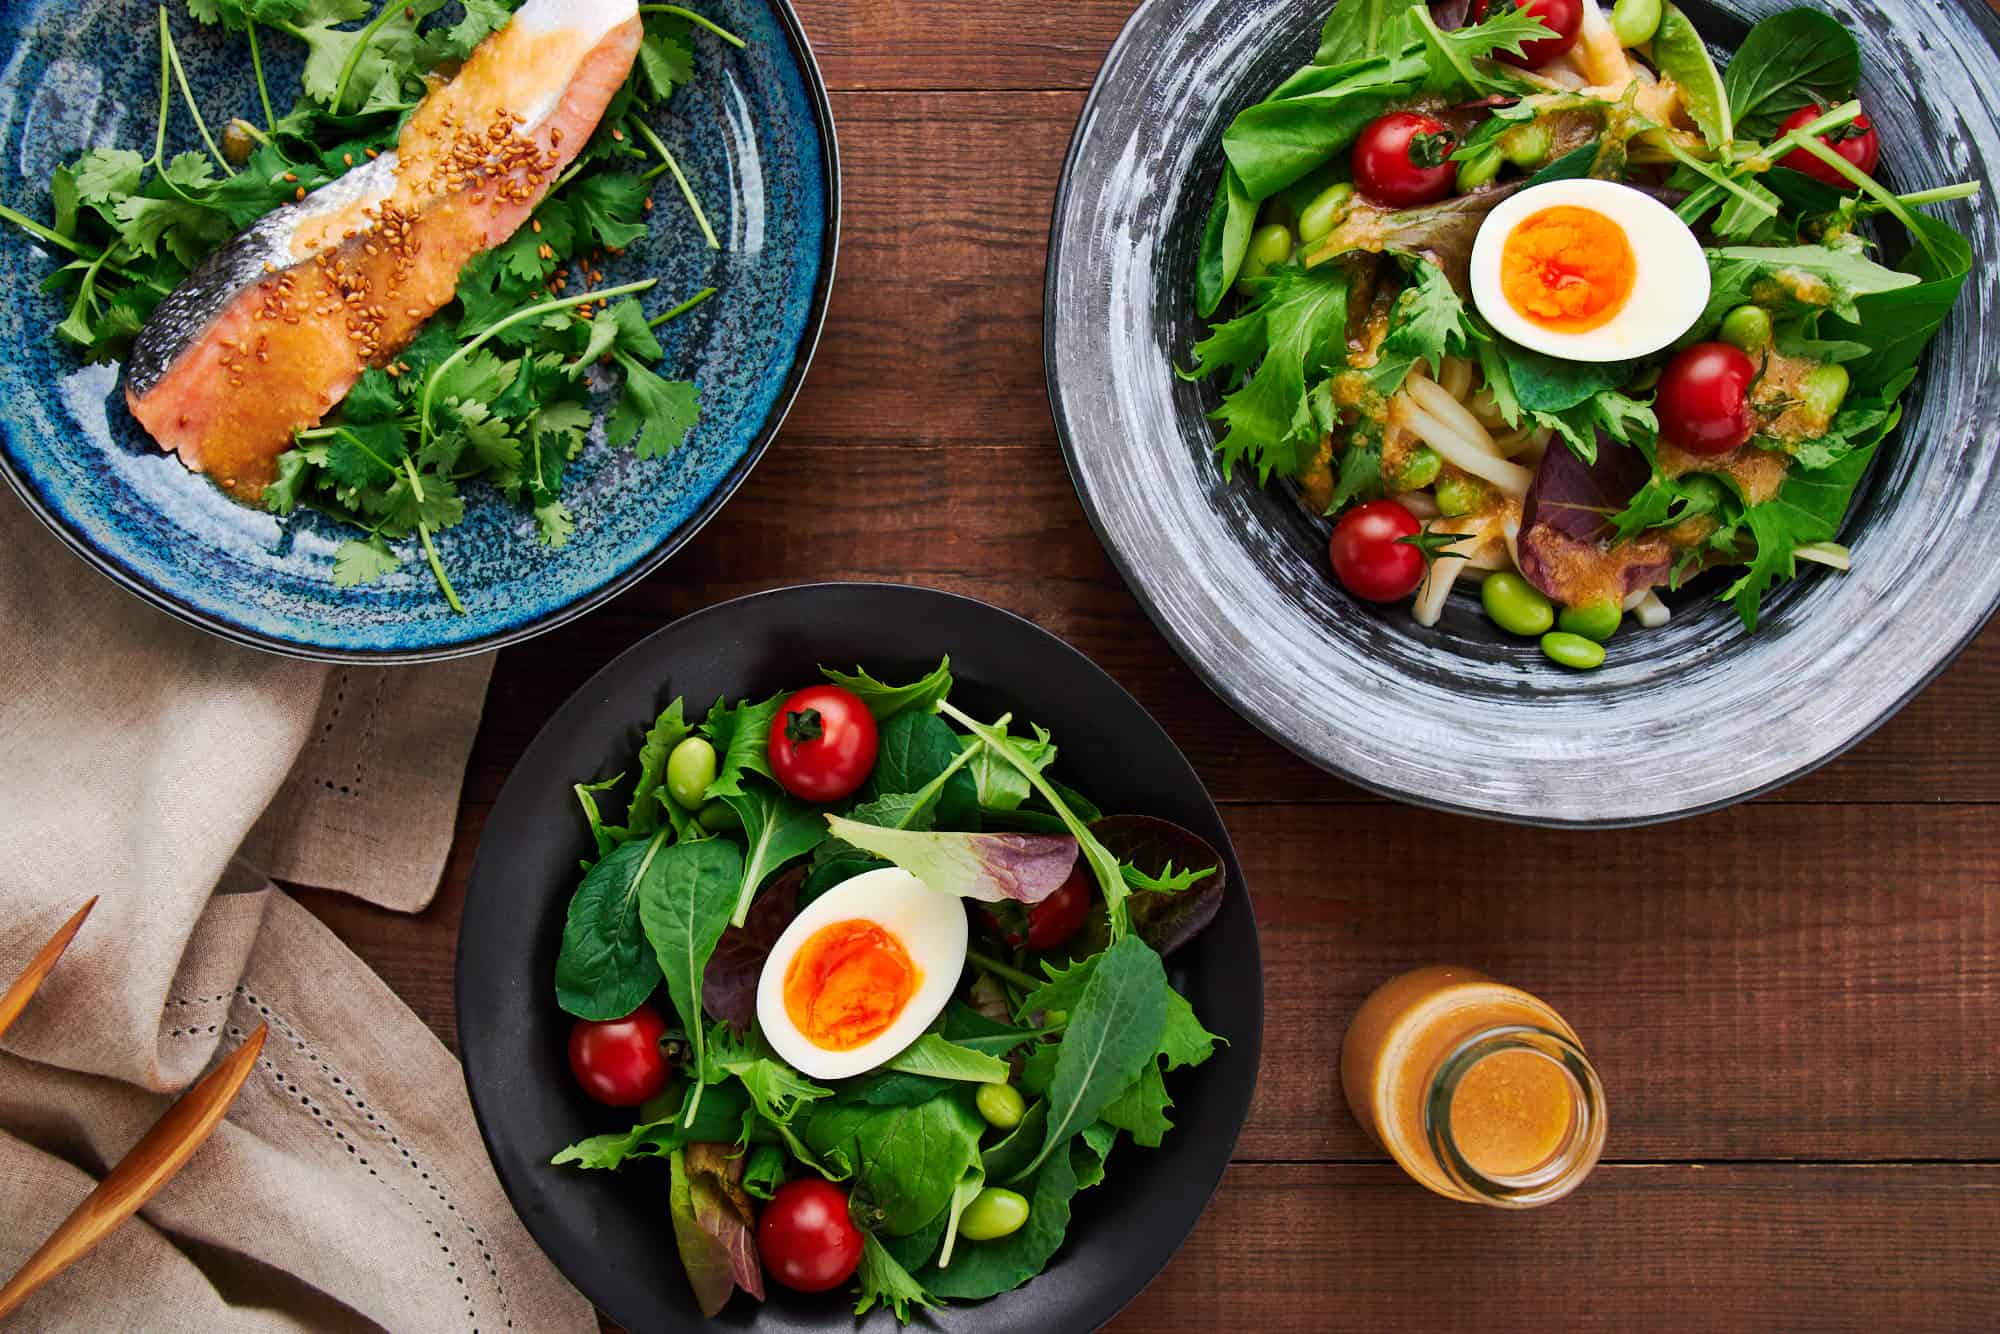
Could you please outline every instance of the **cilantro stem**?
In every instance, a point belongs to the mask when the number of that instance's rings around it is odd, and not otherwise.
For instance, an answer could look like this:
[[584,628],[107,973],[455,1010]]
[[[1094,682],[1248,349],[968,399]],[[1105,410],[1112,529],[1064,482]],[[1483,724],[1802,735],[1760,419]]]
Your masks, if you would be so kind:
[[667,4],[638,5],[639,12],[669,14],[683,18],[705,29],[737,49],[745,49],[747,44],[743,38],[723,28],[700,14],[680,6]]
[[255,21],[246,19],[246,29],[253,67],[267,130],[275,130],[275,118],[268,90],[257,34],[257,25]]
[[[454,612],[463,615],[467,613],[445,571],[432,539],[430,525],[420,520],[418,526],[418,533],[428,561],[437,582]],[[413,460],[406,455],[402,462],[405,474],[411,484],[413,496],[420,506],[424,498],[420,477]]]
[[73,239],[65,237],[51,228],[4,205],[0,205],[0,221],[9,222],[35,237],[46,241],[84,260],[101,263],[104,270],[136,285],[149,287],[163,296],[170,293],[170,289],[150,280],[142,278],[128,270],[107,262],[116,246],[95,252]]
[[402,0],[388,0],[375,18],[363,29],[342,66],[329,109],[330,114],[338,115],[346,90],[363,54],[372,43],[379,30],[404,7]]
[[170,73],[171,62],[169,58],[170,36],[166,7],[162,5],[159,11],[160,87],[156,125],[155,151],[149,164],[156,169],[163,163],[167,121],[171,94]]
[[430,435],[430,411],[437,384],[449,370],[498,334],[515,325],[548,313],[648,290],[657,284],[658,279],[646,279],[563,298],[554,299],[518,310],[493,324],[459,348],[427,377],[419,402],[418,417],[420,441],[427,443]]
[[[664,168],[672,174],[692,212],[711,250],[720,250],[721,246],[691,186],[671,152],[650,127],[641,119],[634,117],[629,122],[663,160]],[[657,175],[657,171],[648,174],[647,179]]]
[[694,295],[647,322],[648,329],[656,329],[698,306],[717,293],[717,289],[713,287],[706,287]]
[[984,971],[1031,992],[1047,984],[1047,980],[1035,978],[1030,974],[975,951],[968,950],[966,957],[968,961]]
[[166,7],[162,5],[159,10],[164,48],[178,86],[197,129],[210,154],[227,177],[236,174],[211,136],[192,92],[176,46],[171,37]]

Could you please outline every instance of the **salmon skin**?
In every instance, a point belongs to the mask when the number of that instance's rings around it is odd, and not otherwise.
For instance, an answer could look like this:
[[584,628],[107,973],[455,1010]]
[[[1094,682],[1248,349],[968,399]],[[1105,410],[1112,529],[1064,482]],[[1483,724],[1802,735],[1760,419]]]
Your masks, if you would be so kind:
[[481,42],[454,78],[428,95],[404,126],[396,146],[302,199],[268,214],[209,257],[157,308],[137,338],[125,372],[127,406],[161,446],[241,500],[258,502],[296,431],[317,425],[369,367],[389,366],[432,316],[453,298],[463,264],[514,235],[592,134],[612,97],[628,77],[643,36],[635,0],[528,0],[507,25]]

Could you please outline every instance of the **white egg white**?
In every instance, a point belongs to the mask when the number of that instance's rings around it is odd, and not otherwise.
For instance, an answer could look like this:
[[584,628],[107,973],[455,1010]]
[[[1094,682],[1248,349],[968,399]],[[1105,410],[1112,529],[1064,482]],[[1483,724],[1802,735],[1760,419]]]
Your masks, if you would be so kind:
[[[1536,351],[1573,361],[1612,362],[1644,356],[1670,345],[1695,324],[1707,304],[1711,279],[1705,255],[1693,232],[1666,205],[1641,192],[1610,180],[1578,179],[1546,183],[1518,192],[1492,210],[1475,239],[1470,266],[1471,293],[1479,313],[1505,338]],[[1575,333],[1550,330],[1519,313],[1504,296],[1501,278],[1502,252],[1509,234],[1527,217],[1562,204],[1595,211],[1623,230],[1636,262],[1633,291],[1617,314],[1597,328]]]
[[[889,1061],[923,1034],[950,999],[962,973],[967,953],[968,923],[963,900],[934,890],[906,871],[892,867],[867,872],[835,886],[803,909],[775,943],[759,977],[757,1013],[760,1029],[779,1056],[811,1079],[839,1079],[859,1074]],[[826,926],[849,920],[869,920],[900,941],[920,975],[918,986],[900,1014],[876,1038],[850,1050],[836,1051],[817,1046],[801,1032],[786,1009],[783,991],[785,973],[803,945]]]

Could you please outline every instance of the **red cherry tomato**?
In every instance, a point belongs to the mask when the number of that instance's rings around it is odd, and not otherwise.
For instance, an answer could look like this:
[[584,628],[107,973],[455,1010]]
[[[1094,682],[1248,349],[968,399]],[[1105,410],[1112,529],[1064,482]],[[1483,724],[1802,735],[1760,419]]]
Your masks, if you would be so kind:
[[[1868,117],[1860,115],[1848,125],[1818,137],[1819,141],[1867,175],[1873,175],[1879,159],[1879,139]],[[1804,149],[1795,149],[1780,160],[1779,165],[1801,172],[1835,188],[1850,190],[1859,188],[1830,165]],[[1780,134],[1787,134],[1808,124],[1825,113],[1823,108],[1813,105],[1800,108],[1780,125]]]
[[1435,202],[1451,193],[1458,169],[1449,157],[1460,146],[1456,135],[1439,120],[1416,112],[1401,111],[1384,114],[1365,126],[1357,138],[1351,159],[1355,186],[1373,202],[1392,208],[1405,208]]
[[666,1029],[660,1014],[649,1005],[643,1004],[625,1018],[611,1021],[577,1021],[568,1041],[568,1059],[577,1082],[593,1099],[611,1106],[626,1107],[638,1106],[662,1091],[669,1077],[669,1064],[661,1043]]
[[981,909],[988,926],[1010,948],[1026,947],[1035,951],[1053,950],[1068,942],[1084,924],[1092,902],[1091,883],[1080,861],[1060,886],[1044,900],[1027,908],[1025,933],[1018,924],[1018,914],[1011,924],[997,909]]
[[[1570,50],[1577,42],[1581,30],[1582,0],[1524,0],[1518,7],[1538,20],[1555,34],[1550,37],[1523,42],[1521,56],[1501,49],[1493,52],[1493,59],[1524,69],[1538,69]],[[1485,21],[1490,0],[1475,0],[1473,15],[1476,22]]]
[[1394,602],[1414,592],[1424,577],[1425,563],[1418,546],[1398,540],[1421,532],[1417,519],[1402,504],[1386,499],[1363,504],[1347,511],[1337,522],[1330,543],[1331,564],[1341,584],[1356,597],[1373,602]]
[[849,796],[865,782],[875,765],[878,747],[878,726],[860,699],[848,690],[831,684],[802,689],[785,700],[770,728],[767,749],[775,778],[792,795],[811,802],[830,802]]
[[797,1291],[815,1293],[841,1286],[856,1271],[863,1252],[863,1238],[849,1216],[847,1194],[819,1177],[804,1177],[782,1185],[763,1209],[757,1225],[757,1244],[764,1266],[782,1283]]
[[1725,454],[1743,445],[1754,432],[1755,421],[1749,394],[1758,371],[1754,361],[1737,347],[1719,342],[1695,344],[1676,355],[1661,372],[1655,404],[1661,436],[1690,452],[1710,457]]

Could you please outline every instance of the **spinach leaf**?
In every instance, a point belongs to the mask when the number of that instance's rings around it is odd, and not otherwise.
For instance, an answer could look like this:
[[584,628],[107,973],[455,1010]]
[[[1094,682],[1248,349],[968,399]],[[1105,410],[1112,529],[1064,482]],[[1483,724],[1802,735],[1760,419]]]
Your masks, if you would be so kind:
[[[743,858],[733,842],[723,838],[674,844],[658,853],[640,888],[639,914],[674,1005],[693,1050],[693,1069],[706,1070],[705,1041],[701,993],[705,967],[727,925],[743,876]],[[691,1124],[700,1106],[702,1087],[699,1081],[691,1092],[684,1122]]]
[[912,1274],[918,1272],[938,1252],[948,1219],[945,1213],[941,1213],[929,1223],[907,1236],[878,1235],[875,1239],[902,1268]]
[[1101,1110],[1102,1123],[1131,1133],[1136,1144],[1151,1148],[1160,1147],[1173,1124],[1166,1114],[1173,1104],[1166,1088],[1157,1062],[1150,1062],[1141,1069],[1137,1079]]
[[863,1253],[856,1279],[859,1287],[859,1296],[853,1313],[858,1316],[865,1315],[879,1303],[892,1312],[899,1323],[910,1321],[910,1307],[935,1308],[939,1305],[924,1288],[871,1232],[863,1231]]
[[802,909],[834,886],[865,872],[891,865],[888,861],[835,840],[829,840],[816,850],[814,860],[799,891],[798,906]]
[[1327,68],[1314,66],[1287,81],[1269,99],[1240,111],[1223,134],[1223,149],[1251,200],[1260,201],[1300,179],[1352,144],[1362,127],[1416,91],[1430,69],[1421,46],[1413,45],[1396,52]]
[[[1916,274],[1894,270],[1879,264],[1858,249],[1819,245],[1739,246],[1708,250],[1712,296],[1694,330],[1711,331],[1729,309],[1753,301],[1781,314],[1827,309],[1849,322],[1860,320],[1859,298],[1918,287],[1923,280]],[[1962,247],[1965,243],[1955,232],[1942,228]],[[1695,341],[1702,333],[1696,332],[1683,341]]]
[[1070,1218],[1071,1202],[1078,1187],[1072,1155],[1066,1142],[1061,1152],[1051,1154],[1034,1175],[1032,1186],[1024,1192],[1030,1197],[1029,1220],[1016,1232],[1003,1238],[962,1247],[948,1268],[928,1268],[921,1274],[926,1287],[940,1297],[977,1301],[1013,1289],[1043,1271],[1064,1240]]
[[1505,341],[1501,345],[1508,367],[1510,383],[1520,407],[1532,412],[1559,412],[1573,407],[1602,392],[1622,385],[1631,378],[1632,366],[1629,362],[1592,363],[1555,358]]
[[[931,810],[934,823],[953,829],[965,828],[975,820],[981,796],[973,774],[959,769],[960,739],[932,712],[905,711],[890,718],[879,730],[877,762],[864,791],[864,803],[902,794],[916,795],[943,778],[942,786],[922,804]],[[856,816],[872,823],[885,823],[860,815]],[[931,827],[905,824],[897,827]]]
[[1137,936],[1126,935],[1098,957],[1080,997],[1070,1012],[1048,1092],[1049,1128],[1041,1150],[1017,1180],[1066,1147],[1071,1137],[1092,1122],[1156,1056],[1167,1019],[1169,986],[1159,956]]
[[863,850],[888,858],[936,891],[987,902],[1013,900],[1034,905],[1058,890],[1076,862],[1076,840],[1066,836],[995,833],[922,832],[878,826],[827,814],[824,820],[835,836]]
[[1764,140],[1772,136],[1788,114],[1810,103],[1832,108],[1852,97],[1861,73],[1858,44],[1842,22],[1823,11],[1801,8],[1773,15],[1756,24],[1728,63],[1723,82],[1738,131]]
[[988,1177],[997,1181],[1009,1180],[1026,1168],[1040,1148],[1046,1136],[1047,1118],[1047,1103],[1038,1097],[1028,1108],[1020,1124],[1002,1139],[985,1149],[982,1155],[982,1163]]
[[888,1070],[948,1080],[981,1083],[1005,1083],[1011,1074],[1007,1063],[997,1057],[954,1043],[937,1032],[925,1034],[886,1064]]
[[829,682],[847,689],[859,697],[879,723],[908,709],[932,710],[937,700],[947,696],[953,684],[949,656],[945,656],[934,670],[914,682],[900,686],[891,686],[880,681],[858,666],[852,675],[821,666],[821,674]]
[[880,1210],[883,1231],[904,1236],[921,1228],[948,1207],[953,1192],[968,1166],[979,1159],[978,1143],[985,1124],[969,1107],[969,1099],[954,1092],[915,1106],[878,1108],[862,1105],[820,1104],[803,1131],[806,1142],[826,1160],[850,1166],[856,1188]]
[[1233,166],[1225,162],[1214,203],[1206,222],[1196,276],[1196,311],[1205,319],[1212,316],[1236,279],[1247,250],[1257,213],[1256,203],[1249,196]]
[[[599,858],[605,857],[620,843],[629,838],[630,831],[604,822],[595,794],[612,790],[624,780],[623,771],[597,783],[576,783],[572,789],[584,814]],[[590,865],[587,861],[584,865],[587,871]]]
[[1550,162],[1528,178],[1528,187],[1556,181],[1589,177],[1601,147],[1597,141],[1592,141],[1570,151]]
[[1338,0],[1322,25],[1321,38],[1314,60],[1318,65],[1333,65],[1366,57],[1400,52],[1413,39],[1412,23],[1418,10],[1423,9],[1423,0]]
[[707,799],[743,794],[742,782],[745,775],[754,773],[775,781],[768,760],[768,736],[770,728],[786,696],[780,693],[756,705],[744,700],[732,709],[719,699],[700,728],[701,733],[711,741],[718,753],[718,774],[705,793]]
[[634,837],[648,836],[658,829],[662,812],[660,790],[669,753],[693,731],[684,719],[682,699],[676,698],[658,717],[647,733],[639,753],[639,776],[628,807],[627,828]]
[[788,862],[813,851],[826,839],[826,828],[817,810],[774,786],[750,781],[741,792],[723,798],[741,819],[746,843],[741,878],[729,923],[740,928],[746,923],[754,896],[765,880]]
[[601,1021],[623,1018],[643,1003],[659,984],[662,974],[649,946],[640,916],[641,888],[657,863],[668,836],[663,831],[649,839],[627,842],[605,857],[586,875],[569,904],[555,975],[557,998],[562,1009],[583,1019]]
[[1912,213],[1918,229],[1917,242],[1903,264],[1918,280],[1915,285],[1856,297],[1857,318],[1842,336],[1874,346],[1874,353],[1848,366],[1858,392],[1878,391],[1914,367],[1920,355],[1951,310],[1970,271],[1972,259],[1970,243],[1950,226],[1928,215]]
[[919,1105],[951,1091],[953,1081],[920,1075],[878,1070],[863,1075],[835,1082],[834,1100],[839,1103],[882,1107]]

